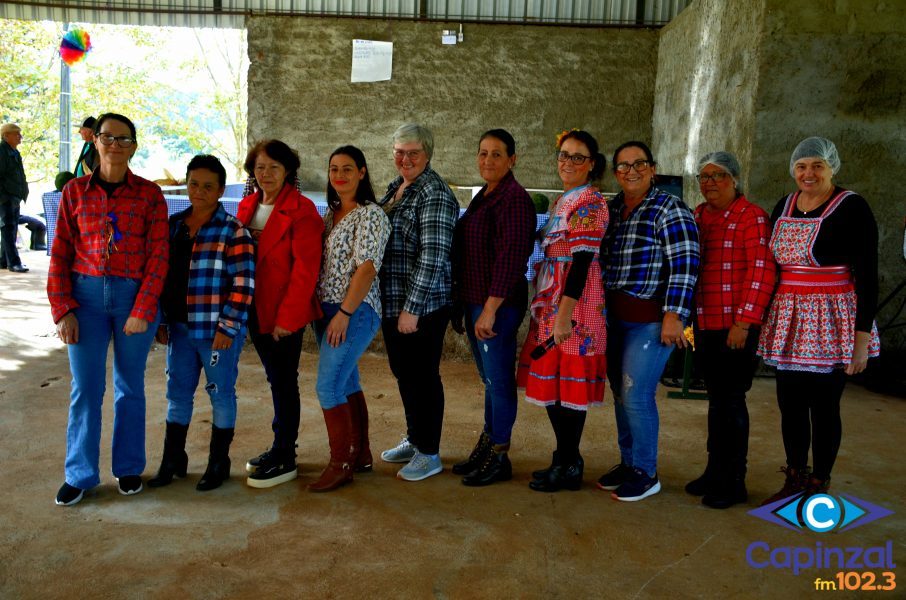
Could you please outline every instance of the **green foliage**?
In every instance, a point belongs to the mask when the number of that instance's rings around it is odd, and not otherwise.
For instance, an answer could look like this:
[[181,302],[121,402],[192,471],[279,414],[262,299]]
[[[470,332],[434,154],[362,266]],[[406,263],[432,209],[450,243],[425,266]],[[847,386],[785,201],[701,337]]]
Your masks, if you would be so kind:
[[547,213],[549,206],[550,201],[548,196],[545,194],[540,192],[536,192],[531,195],[533,203],[535,207],[536,214],[543,214]]
[[[133,168],[152,178],[162,177],[164,166],[178,176],[191,155],[201,152],[217,155],[239,178],[246,149],[247,58],[245,32],[226,30],[196,30],[87,24],[79,25],[90,33],[93,47],[87,58],[70,69],[72,95],[71,166],[83,145],[76,128],[84,117],[109,112],[121,112],[136,123],[139,148],[133,159]],[[29,182],[51,182],[58,171],[60,64],[58,48],[64,29],[60,23],[0,20],[0,36],[4,50],[0,55],[0,122],[17,121],[23,129],[24,138],[21,149]]]

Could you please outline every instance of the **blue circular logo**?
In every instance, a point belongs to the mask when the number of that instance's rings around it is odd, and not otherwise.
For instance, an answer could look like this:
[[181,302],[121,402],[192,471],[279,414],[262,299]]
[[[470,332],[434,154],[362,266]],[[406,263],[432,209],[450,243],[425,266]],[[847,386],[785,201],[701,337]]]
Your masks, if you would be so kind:
[[802,520],[807,527],[813,531],[818,532],[824,532],[832,530],[840,523],[842,516],[842,509],[837,499],[829,495],[823,494],[816,494],[806,499],[801,506],[802,516]]

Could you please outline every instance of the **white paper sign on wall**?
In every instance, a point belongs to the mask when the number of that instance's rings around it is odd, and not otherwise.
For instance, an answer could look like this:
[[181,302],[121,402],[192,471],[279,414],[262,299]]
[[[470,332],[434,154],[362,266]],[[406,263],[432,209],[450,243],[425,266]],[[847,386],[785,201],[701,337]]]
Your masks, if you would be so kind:
[[353,39],[352,51],[351,82],[367,82],[386,81],[391,79],[392,67],[393,46],[392,42]]

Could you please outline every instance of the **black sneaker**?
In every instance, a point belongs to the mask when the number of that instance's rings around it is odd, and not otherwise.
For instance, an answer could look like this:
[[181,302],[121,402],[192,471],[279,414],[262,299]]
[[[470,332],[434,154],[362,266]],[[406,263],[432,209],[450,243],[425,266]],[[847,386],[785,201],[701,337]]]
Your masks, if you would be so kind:
[[248,473],[254,473],[258,469],[260,465],[269,461],[274,448],[270,448],[262,453],[256,457],[249,459],[246,464],[246,469]]
[[143,489],[142,478],[138,475],[130,475],[117,478],[119,493],[123,495],[132,495],[140,493]]
[[615,490],[621,485],[630,479],[632,474],[632,468],[622,462],[613,467],[606,473],[599,478],[597,485],[599,489],[611,491]]
[[294,449],[287,452],[272,451],[266,461],[260,462],[257,469],[247,479],[247,485],[254,488],[269,488],[295,479],[298,474]]
[[625,482],[621,485],[612,493],[612,497],[616,500],[630,502],[639,501],[644,499],[659,492],[661,488],[657,475],[650,477],[643,470],[633,467],[631,479]]
[[78,503],[84,497],[84,490],[72,486],[64,482],[60,488],[56,496],[55,501],[56,504],[62,506],[71,506]]

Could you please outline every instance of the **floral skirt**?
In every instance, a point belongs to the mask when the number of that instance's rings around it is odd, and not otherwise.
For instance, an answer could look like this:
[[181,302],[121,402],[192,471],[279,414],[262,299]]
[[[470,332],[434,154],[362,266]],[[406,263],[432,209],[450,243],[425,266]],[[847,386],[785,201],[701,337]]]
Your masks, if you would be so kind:
[[[809,281],[782,276],[762,330],[757,351],[767,365],[783,370],[809,371],[826,373],[849,364],[852,358],[855,339],[856,296],[852,283],[848,281]],[[880,347],[877,326],[873,323],[869,348],[869,357],[879,356]]]
[[537,405],[548,406],[560,402],[562,406],[576,410],[587,410],[588,406],[603,403],[606,378],[606,354],[581,355],[569,353],[558,345],[552,348],[540,358],[533,360],[530,355],[538,345],[536,325],[533,321],[518,361],[517,386],[525,389],[526,401]]

